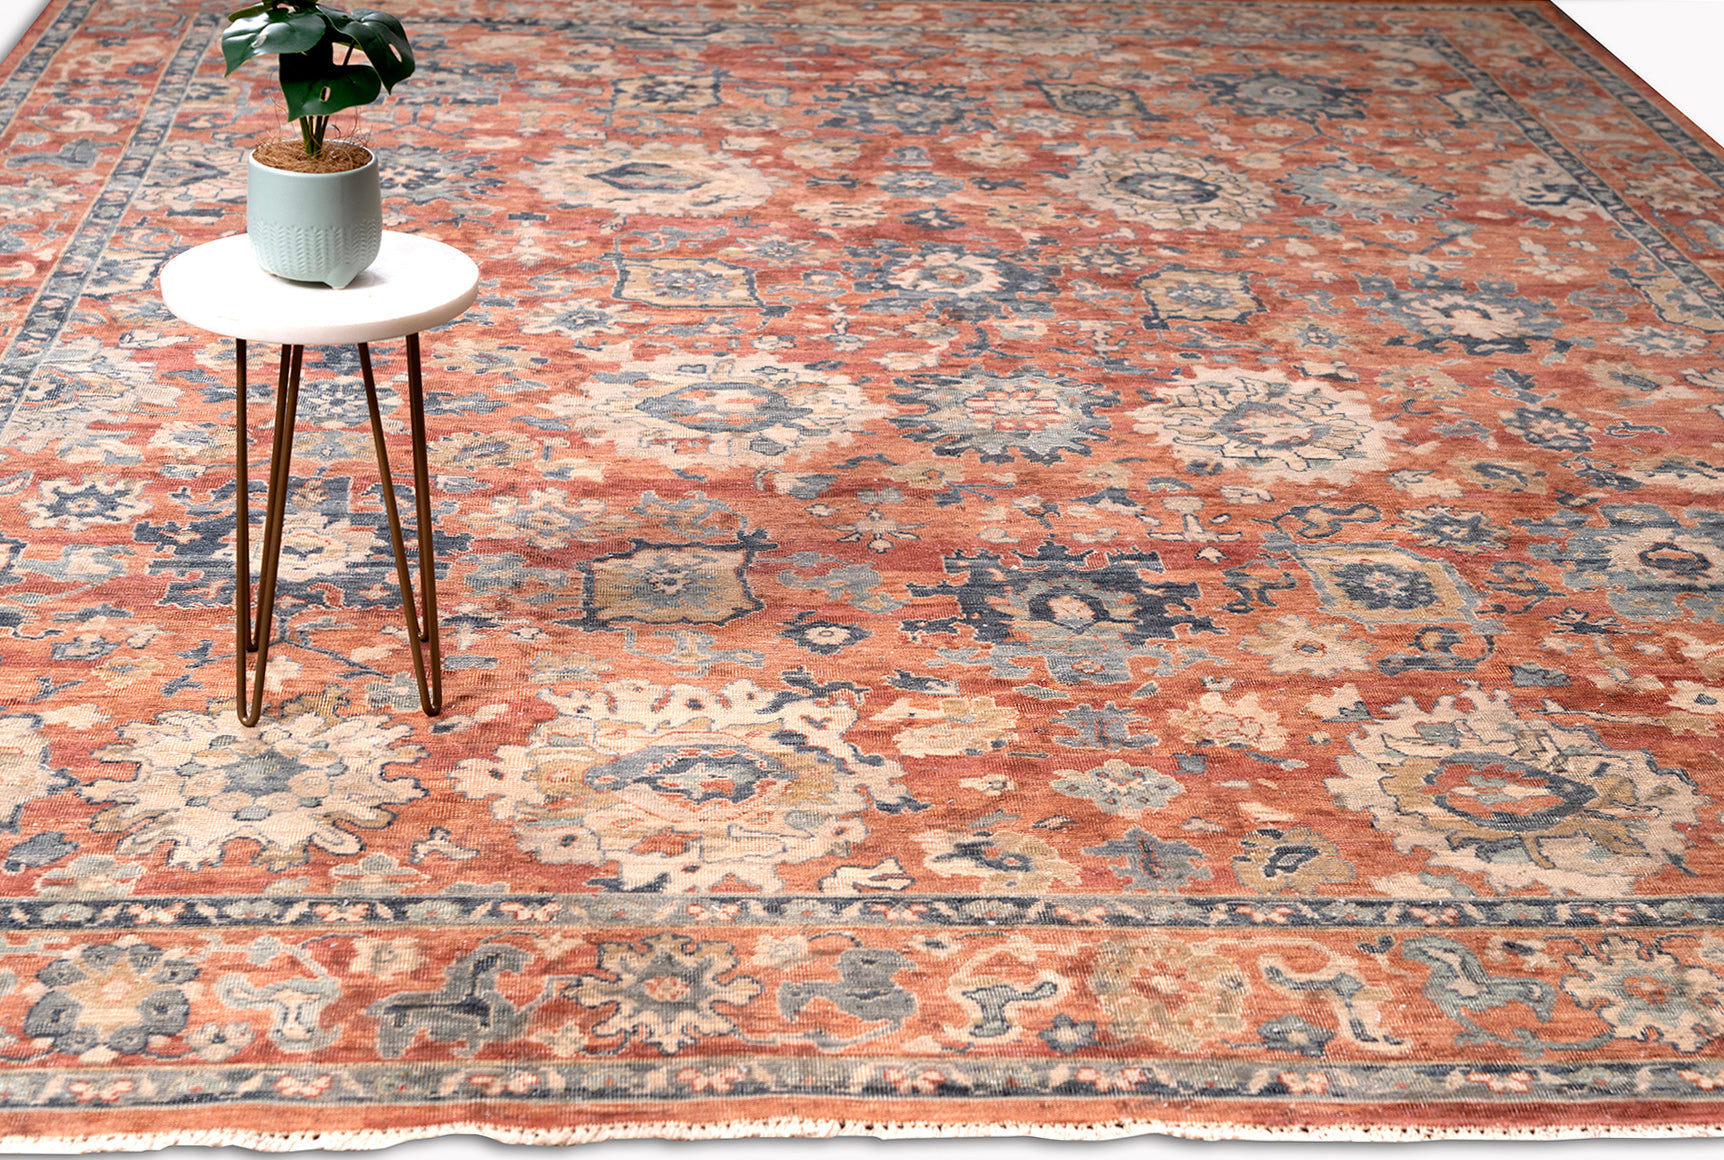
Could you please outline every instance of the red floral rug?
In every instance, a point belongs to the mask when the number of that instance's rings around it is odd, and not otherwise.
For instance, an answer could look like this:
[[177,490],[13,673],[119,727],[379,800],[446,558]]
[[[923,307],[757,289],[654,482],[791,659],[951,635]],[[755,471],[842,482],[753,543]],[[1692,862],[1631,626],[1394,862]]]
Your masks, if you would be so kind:
[[[1415,1137],[1724,1132],[1724,158],[1547,3],[587,2],[432,0],[403,13],[421,70],[360,122],[385,164],[386,225],[459,245],[484,272],[475,309],[427,338],[427,405],[448,705],[435,721],[418,712],[354,352],[308,353],[264,722],[247,730],[233,714],[233,346],[175,321],[155,287],[170,256],[244,228],[243,148],[275,124],[270,70],[223,76],[221,6],[57,0],[5,63],[0,234],[0,1141],[11,1150],[200,1143],[373,1145],[460,1129],[514,1141],[807,1133]],[[261,493],[275,352],[252,347],[254,488]],[[406,462],[400,345],[379,348],[397,462]]]

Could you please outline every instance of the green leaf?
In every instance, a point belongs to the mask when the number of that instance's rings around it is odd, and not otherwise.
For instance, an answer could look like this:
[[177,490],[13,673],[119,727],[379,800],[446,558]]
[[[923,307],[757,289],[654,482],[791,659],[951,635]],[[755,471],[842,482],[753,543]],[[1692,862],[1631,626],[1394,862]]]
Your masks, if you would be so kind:
[[309,68],[300,57],[282,56],[281,87],[287,103],[287,112],[290,119],[328,115],[375,101],[381,93],[380,80],[371,67],[362,65],[330,66],[323,62],[315,62]]
[[222,46],[227,73],[231,73],[247,61],[260,55],[302,53],[314,48],[329,32],[329,22],[315,11],[309,12],[269,9],[259,13],[238,16],[223,33]]
[[351,38],[374,67],[385,88],[390,90],[414,72],[415,61],[401,22],[391,14],[369,9],[356,9],[344,18],[331,17],[331,24],[337,33]]

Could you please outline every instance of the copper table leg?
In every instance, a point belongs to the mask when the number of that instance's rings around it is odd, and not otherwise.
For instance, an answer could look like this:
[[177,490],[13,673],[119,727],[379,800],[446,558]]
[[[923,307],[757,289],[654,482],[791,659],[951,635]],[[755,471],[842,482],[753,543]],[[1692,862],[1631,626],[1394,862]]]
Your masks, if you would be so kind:
[[[246,354],[246,341],[236,340],[236,541],[236,712],[242,724],[254,727],[260,720],[276,587],[283,541],[292,444],[304,350],[302,345],[283,346],[278,382],[255,631],[252,623],[251,600]],[[407,336],[409,399],[417,515],[416,542],[423,602],[420,607],[414,597],[384,436],[368,344],[358,346],[384,500],[421,706],[428,717],[440,714],[443,700],[439,633],[437,619],[433,533],[424,427],[422,375],[418,334]],[[247,652],[258,653],[254,676],[247,681]],[[429,665],[420,645],[429,645]]]
[[[274,600],[281,551],[292,443],[304,346],[283,347],[276,399],[276,419],[272,441],[256,631],[250,626],[249,492],[246,414],[245,342],[236,341],[236,416],[238,427],[236,442],[238,532],[236,548],[237,580],[235,594],[236,614],[236,711],[242,724],[253,727],[260,720]],[[246,653],[256,650],[258,658],[254,677],[248,682]]]
[[[386,512],[388,518],[410,648],[422,710],[433,718],[441,712],[443,698],[435,587],[435,567],[424,424],[420,353],[417,333],[407,336],[410,418],[417,521],[415,537],[423,601],[422,616],[417,614],[392,476],[389,465],[368,344],[358,346]],[[421,648],[422,641],[429,645],[429,689],[427,681],[427,660]]]

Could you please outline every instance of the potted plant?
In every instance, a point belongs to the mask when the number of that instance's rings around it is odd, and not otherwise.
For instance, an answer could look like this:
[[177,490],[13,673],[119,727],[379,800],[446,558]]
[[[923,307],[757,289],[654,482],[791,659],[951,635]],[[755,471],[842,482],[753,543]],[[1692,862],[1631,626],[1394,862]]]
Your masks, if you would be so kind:
[[373,9],[340,10],[312,0],[267,0],[232,13],[221,41],[228,75],[258,56],[276,55],[288,118],[298,124],[298,138],[261,145],[248,154],[247,233],[261,267],[284,278],[344,287],[376,259],[382,238],[381,201],[376,155],[353,141],[330,141],[327,137],[332,115],[373,102],[414,72],[415,62],[403,27],[396,17]]

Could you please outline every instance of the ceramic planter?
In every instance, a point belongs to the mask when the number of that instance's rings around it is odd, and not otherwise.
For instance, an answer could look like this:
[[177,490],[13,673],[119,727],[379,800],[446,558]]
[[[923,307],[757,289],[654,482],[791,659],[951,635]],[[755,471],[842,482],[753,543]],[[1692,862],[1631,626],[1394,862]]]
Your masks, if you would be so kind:
[[382,234],[381,197],[376,155],[359,169],[338,173],[300,173],[265,166],[248,152],[247,232],[259,266],[271,273],[296,281],[319,282],[338,289],[346,286],[376,259]]

